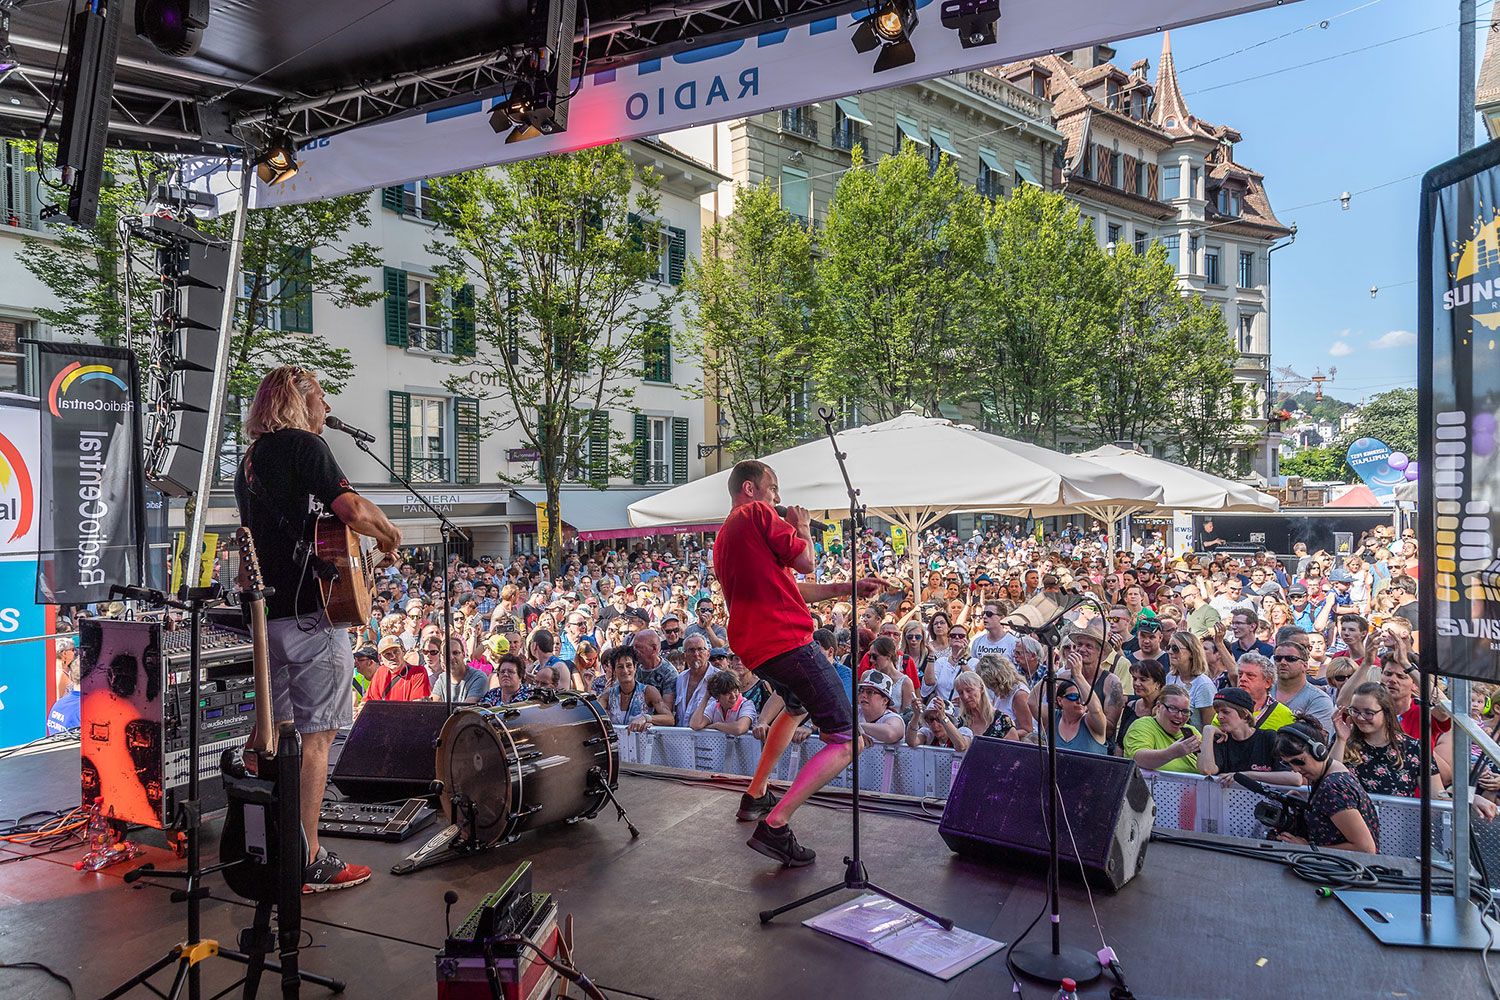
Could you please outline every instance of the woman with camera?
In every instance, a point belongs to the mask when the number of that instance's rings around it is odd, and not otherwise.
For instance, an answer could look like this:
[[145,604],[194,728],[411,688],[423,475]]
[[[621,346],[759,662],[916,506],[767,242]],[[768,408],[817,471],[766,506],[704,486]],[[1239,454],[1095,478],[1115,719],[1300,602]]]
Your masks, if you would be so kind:
[[1277,730],[1275,750],[1282,763],[1311,786],[1306,809],[1306,836],[1281,831],[1273,836],[1284,842],[1374,854],[1378,852],[1379,817],[1374,805],[1361,783],[1334,754],[1326,733],[1315,717],[1306,713],[1296,716],[1296,722]]
[[[1402,731],[1390,693],[1380,683],[1363,683],[1356,688],[1348,705],[1336,713],[1334,723],[1336,737],[1333,747],[1333,756],[1346,765],[1369,793],[1396,796],[1415,796],[1419,794],[1419,777],[1422,773],[1420,744]],[[1435,762],[1429,772],[1429,789],[1434,796],[1442,795],[1442,785]]]

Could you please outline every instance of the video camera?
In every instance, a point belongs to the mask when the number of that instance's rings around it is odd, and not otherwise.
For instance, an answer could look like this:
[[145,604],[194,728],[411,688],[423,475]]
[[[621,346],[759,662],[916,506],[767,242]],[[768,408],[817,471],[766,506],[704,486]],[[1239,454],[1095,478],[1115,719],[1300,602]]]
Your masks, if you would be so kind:
[[1255,820],[1265,826],[1271,835],[1286,833],[1304,838],[1308,837],[1307,814],[1308,807],[1305,800],[1274,790],[1242,773],[1235,773],[1233,781],[1259,795],[1264,799],[1254,805]]

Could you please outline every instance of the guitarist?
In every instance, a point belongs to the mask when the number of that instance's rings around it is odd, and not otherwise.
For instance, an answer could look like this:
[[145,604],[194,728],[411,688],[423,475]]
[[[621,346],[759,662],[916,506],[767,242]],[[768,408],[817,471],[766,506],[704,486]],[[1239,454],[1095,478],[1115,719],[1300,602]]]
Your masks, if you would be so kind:
[[237,472],[235,490],[241,521],[253,531],[266,579],[273,592],[267,603],[270,678],[276,722],[294,721],[302,742],[300,813],[309,850],[303,892],[319,892],[356,886],[370,878],[370,868],[345,862],[317,842],[318,818],[327,780],[329,751],[338,729],[352,725],[352,650],[347,630],[331,626],[323,610],[313,548],[317,507],[325,508],[358,533],[374,538],[382,552],[393,557],[402,535],[376,505],[354,492],[321,435],[329,409],[323,390],[310,370],[284,365],[267,373],[257,390],[245,428],[252,442]]

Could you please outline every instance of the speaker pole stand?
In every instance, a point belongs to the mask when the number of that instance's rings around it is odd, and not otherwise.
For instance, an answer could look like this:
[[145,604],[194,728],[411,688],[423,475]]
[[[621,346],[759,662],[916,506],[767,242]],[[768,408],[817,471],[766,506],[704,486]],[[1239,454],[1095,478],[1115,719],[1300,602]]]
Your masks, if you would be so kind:
[[1048,713],[1044,784],[1048,797],[1046,812],[1048,840],[1048,887],[1051,935],[1050,944],[1022,944],[1011,949],[1010,960],[1023,974],[1043,982],[1060,984],[1064,978],[1079,983],[1091,982],[1103,973],[1098,959],[1083,948],[1063,945],[1059,897],[1059,837],[1057,808],[1060,795],[1056,769],[1057,755],[1054,720],[1055,662],[1064,612],[1059,612],[1051,621],[1037,628],[1014,626],[1017,630],[1033,634],[1045,644],[1047,652],[1043,699],[1039,699],[1039,707]]
[[[769,923],[774,917],[845,889],[873,892],[940,925],[946,930],[953,930],[954,922],[907,901],[870,881],[861,857],[859,820],[861,799],[859,774],[860,742],[858,695],[860,648],[858,632],[857,628],[851,630],[851,706],[855,723],[851,735],[853,750],[851,765],[852,804],[851,821],[851,854],[844,859],[846,868],[843,880],[774,909],[759,912],[761,924]],[[857,612],[859,596],[859,543],[864,524],[865,508],[852,484],[845,461],[846,456],[839,448],[833,427],[834,411],[824,406],[819,411],[845,483],[850,505],[850,531],[846,544],[850,554],[851,590],[851,613]]]

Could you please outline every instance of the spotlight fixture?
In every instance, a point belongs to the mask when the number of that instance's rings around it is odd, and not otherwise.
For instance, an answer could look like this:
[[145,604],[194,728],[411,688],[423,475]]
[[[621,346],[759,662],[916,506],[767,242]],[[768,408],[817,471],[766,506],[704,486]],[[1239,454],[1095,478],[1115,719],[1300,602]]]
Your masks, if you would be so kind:
[[163,54],[176,57],[190,56],[198,52],[209,18],[210,0],[136,0],[136,34],[149,42]]
[[862,53],[870,51],[879,46],[881,50],[873,68],[876,73],[915,62],[916,54],[910,38],[919,23],[914,0],[886,0],[858,21],[851,40],[856,50]]
[[295,157],[295,146],[289,133],[283,132],[272,133],[264,150],[256,161],[256,173],[260,180],[267,185],[278,184],[296,175],[300,166]]
[[1349,191],[1343,191],[1339,197],[1342,210],[1349,211],[1352,197]]
[[529,4],[529,23],[534,26],[529,38],[526,60],[508,97],[495,105],[490,117],[491,129],[497,133],[512,129],[504,142],[509,143],[566,131],[577,15],[576,0],[532,0]]
[[999,0],[945,0],[940,7],[942,26],[958,32],[962,47],[966,49],[996,43],[996,24],[1001,15]]

